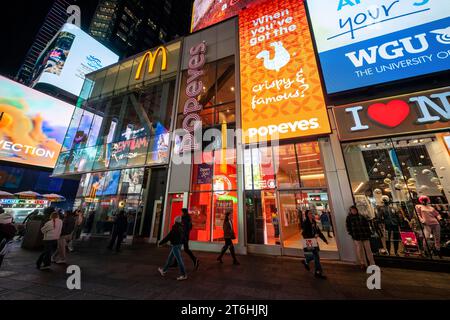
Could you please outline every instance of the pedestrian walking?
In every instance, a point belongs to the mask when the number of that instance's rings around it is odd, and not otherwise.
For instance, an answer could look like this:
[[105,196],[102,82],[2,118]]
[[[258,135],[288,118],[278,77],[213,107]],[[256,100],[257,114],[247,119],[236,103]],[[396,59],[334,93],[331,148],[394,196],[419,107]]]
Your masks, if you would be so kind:
[[120,252],[120,247],[127,229],[127,218],[125,212],[126,211],[121,210],[116,217],[113,225],[113,229],[110,243],[109,244],[108,249],[112,250],[115,244],[116,248],[116,252]]
[[232,240],[236,239],[235,233],[233,227],[233,223],[231,219],[230,218],[232,211],[228,210],[225,215],[225,218],[223,224],[223,228],[225,244],[221,251],[220,256],[216,259],[221,263],[223,263],[222,258],[225,253],[229,249],[232,257],[233,259],[233,263],[234,265],[238,265],[240,264],[237,259],[235,253],[233,242]]
[[322,226],[322,231],[327,232],[327,234],[328,238],[332,238],[334,237],[330,234],[331,230],[331,213],[326,209],[324,209],[320,217],[320,219]]
[[372,233],[368,220],[363,216],[359,212],[356,206],[354,205],[350,207],[348,215],[346,219],[346,225],[347,231],[352,238],[355,244],[357,256],[360,264],[361,269],[365,271],[367,268],[367,259],[370,265],[375,265],[374,259],[370,244],[370,240]]
[[[44,251],[39,257],[36,263],[37,269],[43,270],[46,269],[50,269],[51,262],[51,258],[54,253],[57,249],[57,242],[60,237],[62,228],[62,222],[57,211],[55,209],[50,216],[50,220],[44,224],[40,231],[44,234],[43,243],[44,241]],[[41,267],[42,263],[44,265]]]
[[305,260],[302,262],[307,270],[310,271],[309,263],[314,260],[315,269],[314,270],[314,277],[322,279],[327,279],[323,274],[323,270],[320,262],[320,258],[319,253],[320,249],[317,240],[318,237],[328,244],[327,240],[318,227],[314,216],[311,210],[306,210],[305,214],[306,218],[303,224],[302,234],[304,241],[313,239],[316,244],[315,246],[309,247],[304,246]]
[[183,237],[183,244],[184,252],[189,256],[192,261],[194,265],[194,269],[197,270],[199,266],[199,260],[193,253],[190,249],[189,246],[189,242],[190,232],[192,229],[192,220],[187,208],[183,208],[182,211],[182,215]]
[[72,240],[72,234],[75,228],[76,220],[73,213],[71,211],[67,211],[64,216],[61,232],[60,238],[58,239],[57,250],[52,257],[52,261],[54,261],[58,264],[66,264],[66,247]]
[[176,278],[178,281],[187,280],[187,275],[181,253],[181,248],[183,244],[184,240],[184,234],[182,222],[182,216],[175,217],[175,222],[171,230],[167,236],[158,243],[159,247],[160,246],[170,241],[171,249],[169,255],[165,264],[162,268],[158,268],[159,273],[164,277],[170,266],[173,265],[174,259],[177,261],[178,266],[180,270],[180,276]]

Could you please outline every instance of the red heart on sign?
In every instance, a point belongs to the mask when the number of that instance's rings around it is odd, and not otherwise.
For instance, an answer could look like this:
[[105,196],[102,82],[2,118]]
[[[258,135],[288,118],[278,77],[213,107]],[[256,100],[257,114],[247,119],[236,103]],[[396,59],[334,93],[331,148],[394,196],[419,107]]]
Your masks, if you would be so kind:
[[376,122],[391,128],[395,127],[401,124],[408,116],[410,112],[410,108],[408,104],[401,100],[393,100],[386,104],[380,103],[373,104],[368,107],[368,116]]

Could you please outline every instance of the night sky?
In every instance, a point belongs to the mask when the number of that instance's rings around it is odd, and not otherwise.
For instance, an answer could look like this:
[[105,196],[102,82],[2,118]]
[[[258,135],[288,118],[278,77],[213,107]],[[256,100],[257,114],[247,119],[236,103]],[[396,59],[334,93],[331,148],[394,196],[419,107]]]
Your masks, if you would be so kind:
[[[16,1],[4,0],[1,5],[2,19],[0,19],[0,75],[10,77],[14,77],[19,69],[38,32],[44,21],[47,14],[51,7],[53,0]],[[97,0],[76,0],[82,11],[82,29],[87,32],[88,24],[96,8],[97,4]]]

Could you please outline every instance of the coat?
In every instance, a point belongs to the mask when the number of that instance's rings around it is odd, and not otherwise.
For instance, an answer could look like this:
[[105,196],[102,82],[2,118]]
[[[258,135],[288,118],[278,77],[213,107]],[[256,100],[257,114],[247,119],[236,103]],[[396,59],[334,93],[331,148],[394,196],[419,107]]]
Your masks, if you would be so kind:
[[372,234],[368,220],[363,216],[359,214],[349,214],[346,219],[346,225],[347,231],[353,240],[360,241],[370,240]]
[[235,234],[233,229],[232,222],[230,219],[225,219],[223,225],[224,239],[235,239]]
[[128,218],[124,215],[118,215],[115,220],[114,223],[114,228],[113,232],[120,234],[124,234],[127,229],[128,224],[127,219]]
[[184,237],[183,226],[179,223],[174,223],[171,230],[167,236],[163,239],[161,240],[159,244],[162,245],[170,241],[171,245],[182,245],[184,241]]
[[325,237],[318,227],[315,220],[314,219],[312,223],[308,218],[303,222],[302,229],[302,235],[304,239],[308,239],[315,238],[317,234],[325,243],[329,243]]
[[192,229],[192,220],[190,216],[188,215],[183,215],[182,218],[182,223],[184,235],[184,241],[189,241],[189,238],[190,232]]

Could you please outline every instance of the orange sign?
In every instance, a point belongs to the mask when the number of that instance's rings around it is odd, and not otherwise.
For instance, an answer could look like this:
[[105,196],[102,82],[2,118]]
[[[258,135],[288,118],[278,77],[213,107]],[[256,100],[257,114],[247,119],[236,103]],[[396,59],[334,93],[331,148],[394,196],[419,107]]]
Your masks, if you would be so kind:
[[330,127],[308,24],[305,8],[302,1],[297,0],[275,1],[269,1],[252,6],[241,12],[239,22],[240,29],[241,67],[241,106],[244,143],[250,143],[329,133]]

